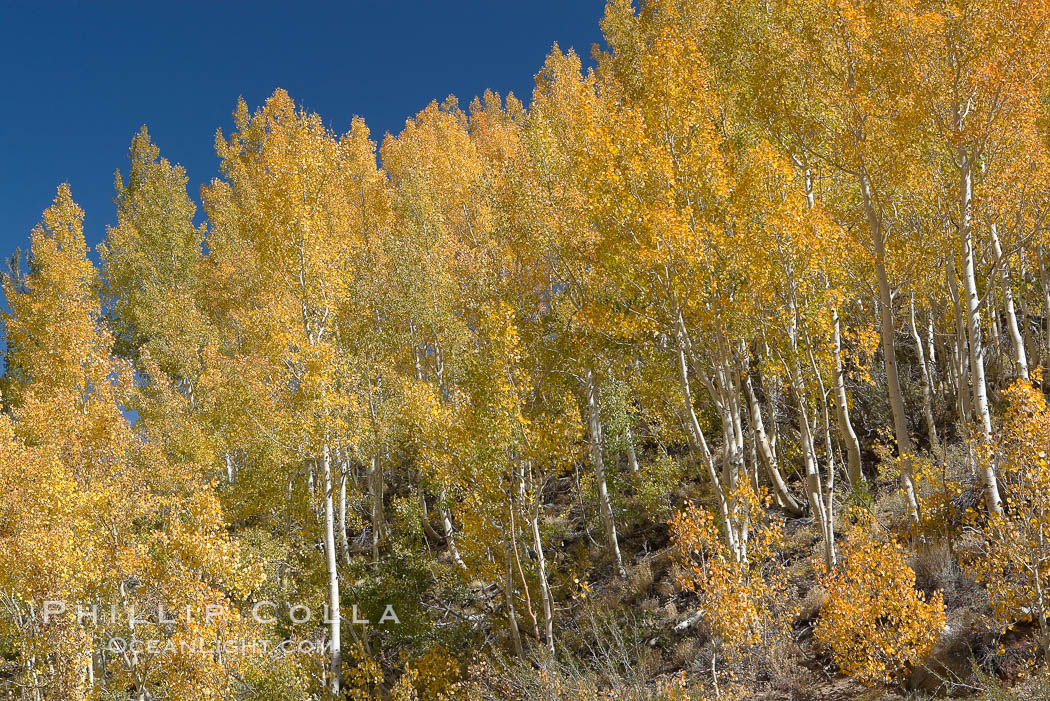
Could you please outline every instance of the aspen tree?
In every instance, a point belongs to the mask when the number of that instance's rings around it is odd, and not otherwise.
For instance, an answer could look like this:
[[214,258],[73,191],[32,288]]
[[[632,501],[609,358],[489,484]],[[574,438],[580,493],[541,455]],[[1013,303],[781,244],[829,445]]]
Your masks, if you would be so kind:
[[[1015,139],[1024,138],[1025,122],[1032,118],[1048,65],[1042,46],[1047,32],[1043,3],[949,3],[927,14],[915,16],[912,43],[906,46],[917,103],[923,107],[932,149],[945,165],[943,182],[946,219],[954,230],[961,255],[962,294],[973,390],[973,406],[982,441],[989,442],[992,432],[977,276],[980,212],[973,196],[981,181],[994,175],[985,166],[999,166],[989,156]],[[994,466],[985,466],[982,472],[986,507],[993,514],[1002,510]],[[1015,338],[1015,348],[1024,349],[1015,317],[1011,323]],[[998,247],[997,222],[989,222],[993,250]],[[1017,356],[1018,367],[1022,367],[1023,357]],[[1012,290],[1007,297],[1012,308]]]
[[[102,320],[95,268],[86,256],[81,211],[64,185],[32,235],[32,267],[23,280],[4,279],[4,289],[11,312],[5,316],[5,330],[15,349],[7,359],[21,369],[17,404],[0,431],[6,446],[0,478],[7,496],[0,521],[0,552],[5,590],[37,609],[46,601],[92,603],[101,609],[165,605],[169,610],[204,604],[229,604],[225,594],[244,590],[236,550],[227,535],[221,507],[205,481],[206,465],[170,462],[159,446],[131,427],[121,408],[130,393],[131,368],[111,355],[112,338]],[[163,679],[155,669],[156,653],[111,659],[105,668],[91,652],[111,636],[127,636],[127,621],[98,619],[90,628],[71,618],[51,622],[34,612],[23,632],[27,655],[22,669],[37,683],[68,699],[104,692],[107,686],[134,688],[139,695],[153,695],[158,688],[180,689],[207,687],[220,694],[215,660],[178,654],[179,673]],[[184,640],[194,627],[179,621],[173,628],[150,630],[161,642]],[[194,635],[214,641],[225,622],[197,626]]]
[[322,487],[323,537],[327,576],[330,657],[328,687],[338,694],[342,677],[341,610],[336,537],[334,451],[337,439],[347,434],[360,435],[362,427],[347,423],[366,399],[348,391],[339,378],[346,366],[336,336],[341,308],[350,292],[355,248],[360,245],[368,221],[352,198],[361,176],[377,168],[367,129],[358,121],[349,133],[338,138],[324,127],[319,116],[298,111],[289,96],[279,89],[253,116],[242,100],[235,113],[236,131],[228,139],[218,135],[216,143],[227,181],[215,181],[205,192],[205,204],[213,227],[208,242],[218,266],[234,266],[240,258],[251,262],[253,293],[260,303],[233,309],[233,315],[249,334],[247,347],[254,358],[268,366],[271,396],[284,405],[285,422],[275,427],[269,438],[288,452],[288,459],[304,460],[318,472]]
[[[978,453],[978,462],[983,465],[991,463],[1004,475],[1005,501],[1009,509],[1007,513],[990,515],[977,531],[980,538],[977,552],[967,559],[966,566],[976,578],[988,587],[993,615],[1003,629],[1022,621],[1033,623],[1038,627],[1038,640],[1045,656],[1050,660],[1050,610],[1047,598],[1049,556],[1047,541],[1048,516],[1047,498],[1050,469],[1046,458],[1050,433],[1050,417],[1043,394],[1021,379],[1005,391],[1010,404],[1003,423],[992,444],[983,445]],[[969,513],[969,520],[976,521],[975,514]]]
[[106,242],[99,247],[106,305],[109,309],[117,345],[134,359],[144,345],[153,359],[175,382],[191,402],[200,368],[195,366],[198,347],[204,344],[208,332],[206,319],[200,309],[204,262],[202,248],[204,230],[193,225],[196,207],[186,192],[187,177],[184,169],[160,157],[144,126],[133,139],[129,151],[127,182],[118,170],[116,177],[117,203],[117,226],[109,230]]
[[[724,313],[730,284],[713,265],[719,248],[733,237],[724,225],[732,181],[725,159],[729,125],[718,120],[719,96],[712,88],[711,69],[686,35],[703,33],[703,24],[687,24],[672,3],[648,4],[637,17],[625,3],[609,4],[603,27],[614,50],[599,63],[600,93],[607,107],[596,114],[597,123],[589,129],[588,193],[600,239],[597,254],[617,306],[631,310],[636,334],[654,326],[672,342],[678,366],[684,418],[693,448],[700,454],[712,483],[727,541],[738,559],[746,555],[746,535],[735,518],[736,507],[729,498],[744,467],[743,407],[735,361],[741,341],[735,325],[741,318]],[[692,378],[697,378],[720,418],[723,442],[722,466],[718,469],[695,413]],[[622,257],[621,251],[634,251],[630,260]]]
[[[839,3],[815,2],[796,6],[784,2],[730,12],[725,19],[733,50],[728,55],[743,57],[734,74],[744,75],[745,104],[769,135],[806,172],[805,191],[813,193],[812,178],[818,171],[831,186],[831,192],[808,195],[824,202],[829,214],[866,250],[874,271],[883,362],[897,448],[903,457],[901,483],[913,519],[918,521],[918,508],[908,456],[913,452],[898,367],[894,317],[895,287],[905,199],[909,195],[913,177],[912,166],[919,161],[917,145],[904,139],[920,118],[904,89],[906,68],[903,64],[900,13],[880,11],[864,2]],[[746,52],[747,42],[743,29],[754,27],[761,33],[771,53]],[[842,414],[842,401],[838,399],[837,413]],[[842,259],[845,266],[857,259]]]
[[603,352],[610,332],[619,333],[620,329],[610,330],[606,313],[610,299],[601,286],[600,271],[594,264],[599,254],[595,247],[599,240],[587,216],[589,164],[577,135],[595,128],[595,110],[599,109],[593,74],[582,75],[579,58],[573,53],[563,54],[556,45],[538,78],[529,125],[530,153],[540,189],[538,207],[550,237],[541,241],[541,252],[550,264],[547,286],[558,295],[551,305],[560,324],[558,332],[564,369],[578,379],[581,398],[581,416],[586,426],[590,463],[595,472],[600,514],[608,551],[620,576],[626,576],[617,530],[616,517],[608,485],[603,428],[600,415],[600,387],[607,362]]
[[[380,152],[393,187],[396,245],[390,256],[398,287],[401,329],[409,338],[410,360],[418,378],[433,384],[442,402],[451,403],[459,385],[470,343],[468,320],[491,295],[482,286],[488,278],[483,274],[492,217],[482,193],[482,161],[468,131],[467,117],[453,98],[439,106],[435,101],[409,121],[397,137],[387,136]],[[437,506],[445,540],[456,564],[462,566],[455,535],[451,505],[455,498],[435,479],[439,490]]]

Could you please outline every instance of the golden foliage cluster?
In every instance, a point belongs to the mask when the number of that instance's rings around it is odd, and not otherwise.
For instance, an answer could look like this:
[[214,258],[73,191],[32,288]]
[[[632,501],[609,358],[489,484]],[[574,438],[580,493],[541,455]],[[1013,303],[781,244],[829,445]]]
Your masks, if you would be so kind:
[[820,644],[829,651],[842,671],[870,685],[898,680],[907,667],[920,662],[940,639],[945,627],[945,607],[941,591],[926,597],[915,588],[915,573],[906,563],[904,550],[900,544],[879,535],[877,526],[869,516],[862,514],[850,531],[841,553],[841,562],[833,570],[824,569],[820,583],[825,593],[815,634]]

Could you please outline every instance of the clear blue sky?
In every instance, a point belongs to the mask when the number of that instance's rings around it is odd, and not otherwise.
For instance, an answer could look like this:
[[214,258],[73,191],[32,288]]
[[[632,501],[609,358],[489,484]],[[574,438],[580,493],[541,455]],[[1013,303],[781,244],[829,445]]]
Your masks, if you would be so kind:
[[28,243],[28,237],[61,182],[69,181],[74,197],[86,211],[85,230],[92,249],[115,219],[112,175],[118,167],[126,171],[127,146],[139,126],[146,123],[163,156],[187,167],[192,197],[218,172],[213,143],[217,127],[229,134],[236,99],[242,95],[253,110],[278,87],[286,89],[299,104],[319,113],[336,132],[346,132],[355,113],[364,117],[377,141],[387,131],[395,132],[430,101],[455,93],[463,106],[487,88],[529,99],[534,77],[554,41],[588,58],[591,45],[599,41],[603,0],[472,0],[363,2],[187,2],[175,0],[127,2],[0,2],[0,253],[5,257]]

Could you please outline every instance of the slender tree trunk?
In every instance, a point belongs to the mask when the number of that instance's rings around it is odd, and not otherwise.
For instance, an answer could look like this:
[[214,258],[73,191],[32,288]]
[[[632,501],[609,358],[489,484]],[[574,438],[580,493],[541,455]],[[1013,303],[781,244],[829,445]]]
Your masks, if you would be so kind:
[[447,497],[446,493],[443,489],[439,497],[438,507],[439,515],[442,521],[444,535],[449,552],[455,564],[462,569],[466,569],[466,566],[459,553],[456,543],[452,521],[447,508],[444,503]]
[[958,310],[956,322],[957,327],[954,342],[952,348],[952,362],[951,366],[955,380],[956,392],[955,399],[957,412],[959,417],[958,426],[966,447],[967,455],[967,462],[971,475],[976,476],[976,466],[970,438],[971,434],[970,428],[972,419],[969,400],[970,395],[968,373],[968,355],[966,349],[965,327],[960,306]]
[[759,494],[761,490],[760,467],[761,462],[758,456],[758,449],[755,429],[753,425],[749,423],[747,433],[747,445],[749,461],[748,475],[751,482],[752,489],[755,494]]
[[[836,562],[834,524],[834,510],[833,493],[835,473],[835,459],[830,427],[831,423],[828,407],[828,393],[823,381],[814,355],[811,349],[808,354],[820,394],[826,456],[827,462],[827,478],[822,480],[822,490],[820,494],[822,499],[823,511],[824,552],[825,562],[830,569]],[[820,477],[819,465],[816,461],[816,455],[814,446],[813,456],[814,464],[818,467],[817,476]],[[814,445],[813,434],[811,430],[810,435],[810,445]]]
[[997,233],[997,224],[992,222],[990,229],[996,265],[999,272],[999,278],[1003,294],[1007,323],[1007,329],[1010,336],[1014,354],[1014,361],[1017,372],[1025,380],[1029,379],[1029,374],[1025,341],[1019,327],[1015,310],[1015,305],[1009,273]]
[[[371,545],[373,561],[378,562],[380,544],[386,540],[386,529],[384,511],[384,478],[383,469],[379,459],[379,448],[374,447],[367,468],[366,479],[368,486],[370,505],[372,532]],[[381,376],[376,375],[376,384],[373,389],[373,379],[371,375],[367,377],[368,405],[373,437],[378,441],[379,429],[379,412],[378,408],[381,400],[382,384]]]
[[713,374],[714,383],[707,381],[708,388],[722,421],[725,440],[725,455],[723,480],[731,494],[735,488],[739,475],[745,471],[744,443],[737,398],[741,396],[740,390],[733,381],[734,373],[728,360],[729,354],[723,343],[719,342],[719,351],[721,356]]
[[883,351],[884,366],[897,446],[901,459],[901,483],[912,520],[917,523],[919,519],[919,511],[912,471],[911,455],[914,449],[908,429],[904,403],[898,373],[896,357],[895,334],[892,305],[893,301],[886,268],[885,232],[873,202],[867,175],[861,174],[860,181],[862,198],[873,238],[880,318],[880,335]]
[[937,372],[938,364],[938,352],[935,334],[935,330],[934,313],[932,301],[928,300],[928,310],[925,340],[927,351],[927,365],[937,393],[946,404],[947,402],[946,373],[941,373]]
[[[717,350],[719,356],[710,375],[703,373],[698,366],[694,368],[700,376],[721,419],[724,440],[723,447],[722,475],[720,487],[726,501],[728,520],[726,526],[727,533],[734,533],[731,542],[735,559],[739,562],[745,562],[747,558],[747,519],[739,520],[735,492],[739,477],[745,470],[744,449],[737,398],[741,395],[742,390],[733,381],[733,371],[728,360],[729,355],[724,338],[719,337]],[[682,337],[687,340],[686,347],[690,347],[684,328],[684,321],[680,318]]]
[[[997,295],[998,291],[994,281],[990,279],[983,303],[987,307],[988,311],[989,343],[985,346],[986,370],[986,383],[994,382],[994,378],[1001,378],[1002,373],[1004,350],[1004,342],[1000,330]],[[987,378],[993,378],[992,382]]]
[[519,628],[517,620],[514,598],[514,583],[512,559],[513,560],[512,547],[508,536],[505,541],[505,566],[504,587],[505,599],[508,609],[508,624],[515,653],[519,658],[524,656],[524,652]]
[[[533,636],[537,643],[541,643],[541,637],[538,620],[533,608],[527,580],[523,568],[517,543],[518,530],[515,513],[518,508],[516,498],[512,495],[509,507],[509,535],[515,564],[522,582],[527,614],[532,624],[533,630]],[[523,468],[517,471],[517,478],[521,487],[519,494],[524,494]],[[514,461],[520,465],[520,461]]]
[[955,311],[956,330],[954,347],[955,363],[957,370],[957,402],[960,413],[960,420],[968,438],[969,432],[968,427],[973,418],[970,403],[971,392],[970,388],[969,357],[969,343],[967,338],[966,323],[961,290],[956,287],[958,282],[953,262],[948,282],[948,288]]
[[[437,508],[442,524],[444,538],[450,554],[456,566],[465,570],[466,566],[458,550],[455,537],[453,523],[447,505],[447,492],[443,487],[438,498]],[[439,370],[439,376],[437,380],[440,402],[448,403],[450,393],[447,386],[447,379],[444,373],[443,355],[439,344],[435,344],[435,355]],[[418,349],[416,355],[416,373],[417,379],[423,379],[424,375]]]
[[1022,276],[1021,284],[1022,294],[1020,295],[1021,319],[1021,331],[1022,341],[1025,348],[1025,358],[1029,358],[1036,346],[1032,335],[1030,309],[1027,280],[1026,276]]
[[539,526],[540,498],[539,490],[537,488],[532,510],[530,516],[530,522],[533,539],[533,546],[536,552],[539,584],[541,589],[544,619],[544,629],[546,644],[549,652],[554,655],[553,616],[554,605],[547,577],[545,555]]
[[591,369],[586,369],[585,374],[585,385],[590,454],[595,467],[602,520],[606,534],[607,544],[612,555],[617,573],[622,578],[626,578],[626,572],[622,560],[615,523],[615,517],[608,491],[603,455],[603,443],[596,384]]
[[[970,227],[972,184],[971,166],[968,155],[963,154],[961,160],[960,211],[959,227],[964,257],[963,279],[966,307],[966,326],[969,345],[974,405],[983,443],[990,443],[992,430],[984,368],[984,357],[981,337],[980,304],[977,290],[974,266],[974,247]],[[982,468],[982,478],[984,483],[986,506],[990,513],[1001,514],[1000,498],[994,466],[989,464]]]
[[834,396],[836,416],[840,436],[847,453],[847,473],[851,488],[856,491],[863,487],[864,481],[859,441],[852,425],[849,415],[848,400],[845,388],[845,373],[842,364],[840,321],[837,309],[833,309],[833,333],[835,361],[834,376]]
[[385,522],[383,498],[383,487],[384,483],[383,472],[377,456],[373,455],[370,460],[368,476],[371,510],[372,532],[372,550],[373,560],[379,562],[379,548],[381,541],[385,539]]
[[825,508],[825,512],[827,539],[825,543],[825,562],[829,561],[834,565],[837,561],[835,546],[835,535],[834,526],[835,522],[834,505],[834,485],[836,469],[831,435],[830,418],[827,406],[826,395],[823,410],[825,448],[827,459],[827,476],[823,483],[824,490],[823,495],[823,501]]
[[923,402],[924,418],[926,423],[931,452],[935,455],[940,454],[940,445],[937,434],[932,407],[933,392],[931,375],[926,360],[924,344],[918,330],[915,318],[914,295],[910,301],[910,325],[915,342],[918,362],[920,366],[923,392]]
[[322,466],[325,492],[324,496],[325,530],[324,539],[328,581],[328,606],[330,655],[329,682],[330,691],[335,698],[340,695],[342,676],[341,643],[341,610],[335,538],[335,519],[333,499],[333,483],[329,445],[326,441],[323,447]]
[[640,469],[634,442],[634,437],[630,425],[627,425],[626,430],[626,437],[627,447],[626,449],[628,465],[632,473],[638,473]]
[[344,457],[340,461],[339,490],[338,517],[337,527],[338,526],[339,545],[345,562],[349,565],[350,559],[350,549],[347,534],[346,518],[347,514],[347,482],[348,462]]
[[678,332],[677,346],[679,377],[683,394],[683,406],[687,429],[692,449],[700,452],[712,486],[712,490],[718,501],[719,511],[727,544],[738,560],[740,552],[736,533],[733,528],[728,499],[720,477],[714,463],[714,459],[700,426],[694,409],[686,355],[687,342],[683,323]]
[[[773,457],[779,460],[777,447],[780,442],[780,437],[779,426],[776,417],[776,397],[780,396],[781,392],[779,384],[775,378],[770,378],[765,387],[766,399],[766,404],[770,421],[768,432],[769,440],[769,446]],[[766,349],[766,357],[770,357],[768,346]]]
[[[958,407],[958,402],[956,398],[960,395],[959,388],[961,377],[961,368],[959,360],[959,352],[956,334],[953,333],[952,339],[948,344],[948,371],[946,380],[943,384],[942,392],[944,393],[944,399],[946,404],[954,404]],[[959,418],[962,419],[967,415],[959,411]]]
[[[845,390],[844,373],[841,358],[841,336],[840,321],[837,308],[833,308],[834,367],[833,390],[836,417],[840,436],[847,451],[847,473],[852,489],[857,490],[864,484],[859,443],[849,417],[848,400]],[[833,492],[834,469],[830,430],[830,419],[827,408],[827,395],[814,359],[811,357],[824,401],[824,420],[826,447],[829,464],[829,475],[826,487],[826,493],[821,500],[823,517],[822,528],[825,534],[825,561],[829,568],[833,566],[835,561],[834,537]],[[811,170],[807,167],[805,171],[805,187],[808,205],[812,210],[814,203]],[[865,176],[864,180],[865,204],[873,212]],[[819,471],[816,471],[817,485],[819,494]],[[805,423],[804,413],[800,420]],[[800,407],[802,400],[799,395]]]
[[799,411],[799,423],[806,477],[807,493],[813,513],[821,530],[824,547],[824,564],[830,569],[835,565],[834,531],[831,522],[829,504],[825,504],[823,486],[805,400],[798,379],[792,381]]
[[744,383],[751,412],[751,422],[755,433],[758,456],[766,469],[766,473],[773,489],[773,495],[779,505],[794,516],[801,516],[804,512],[802,505],[791,495],[776,462],[766,433],[759,403],[753,387],[753,383],[750,374],[745,374]]
[[732,424],[736,455],[738,456],[738,472],[733,478],[739,477],[739,474],[746,472],[746,459],[743,415],[744,411],[740,404],[740,400],[743,395],[740,385],[740,374],[730,367],[730,361],[727,356],[723,364],[724,370],[723,381],[724,393]]

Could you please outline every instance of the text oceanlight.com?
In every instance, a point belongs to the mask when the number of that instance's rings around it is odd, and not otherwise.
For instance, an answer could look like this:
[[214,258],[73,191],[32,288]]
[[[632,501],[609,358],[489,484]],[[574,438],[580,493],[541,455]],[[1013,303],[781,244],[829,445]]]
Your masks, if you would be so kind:
[[175,641],[167,640],[113,637],[102,647],[107,653],[118,655],[128,654],[157,656],[164,655],[209,655],[245,656],[279,654],[321,655],[330,653],[332,648],[331,642],[322,640],[286,640],[280,641],[258,640],[209,640],[201,638]]

